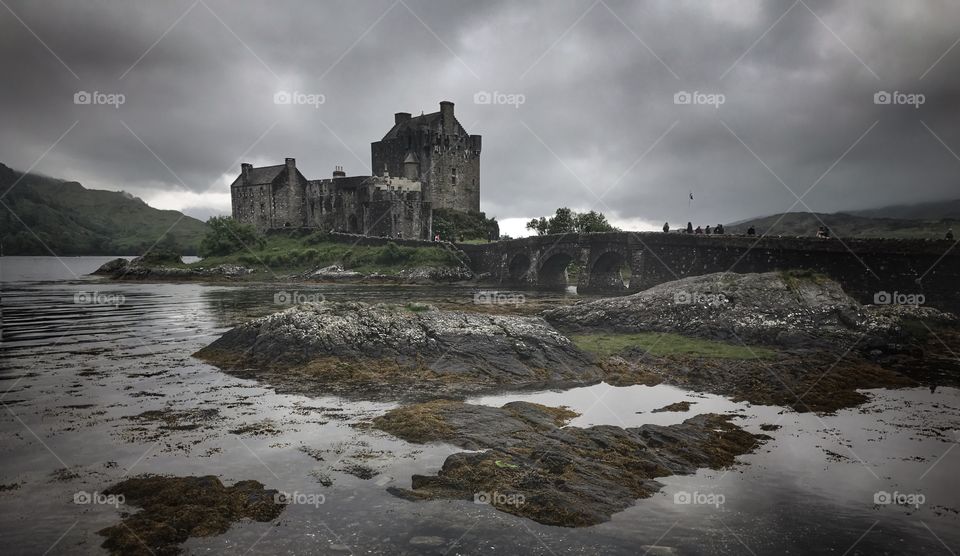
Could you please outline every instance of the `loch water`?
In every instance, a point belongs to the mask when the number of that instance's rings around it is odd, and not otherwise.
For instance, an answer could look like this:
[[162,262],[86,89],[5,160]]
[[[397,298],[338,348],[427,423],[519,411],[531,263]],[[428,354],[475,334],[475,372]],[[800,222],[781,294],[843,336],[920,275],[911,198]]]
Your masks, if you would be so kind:
[[[731,468],[663,478],[664,489],[599,525],[585,528],[550,527],[467,500],[410,502],[388,494],[389,486],[409,487],[412,474],[435,474],[447,456],[460,450],[447,444],[416,445],[356,425],[395,407],[391,400],[360,402],[330,396],[312,397],[278,394],[267,385],[230,376],[190,355],[239,322],[281,309],[291,300],[422,302],[469,307],[475,292],[471,287],[277,284],[116,283],[87,275],[112,257],[0,257],[2,336],[0,355],[0,545],[4,554],[105,554],[98,532],[137,508],[97,502],[96,494],[127,477],[143,474],[216,475],[227,485],[250,478],[311,503],[290,504],[273,523],[239,522],[223,535],[191,539],[181,546],[187,554],[740,554],[954,554],[960,551],[960,392],[955,388],[871,390],[868,404],[827,415],[799,414],[783,407],[759,406],[665,385],[618,387],[602,384],[560,391],[508,393],[473,398],[468,401],[498,406],[516,399],[569,407],[580,413],[571,426],[672,424],[701,412],[735,413],[739,426],[759,434],[761,424],[777,424],[770,441]],[[136,417],[150,410],[209,411],[202,426],[177,430]],[[573,301],[568,295],[522,292],[526,302],[544,305]],[[684,399],[693,403],[688,412],[651,414],[652,410]],[[373,471],[371,478],[357,477],[357,465]]]

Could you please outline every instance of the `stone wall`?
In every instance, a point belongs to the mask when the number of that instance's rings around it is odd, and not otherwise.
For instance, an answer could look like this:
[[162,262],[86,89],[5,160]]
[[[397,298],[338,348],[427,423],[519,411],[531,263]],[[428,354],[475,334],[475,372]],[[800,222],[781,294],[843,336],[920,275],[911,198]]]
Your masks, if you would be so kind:
[[[499,283],[511,283],[520,278],[520,285],[549,286],[557,279],[557,266],[574,261],[584,266],[577,287],[612,293],[625,289],[615,279],[623,265],[631,269],[629,291],[640,291],[661,283],[685,277],[728,271],[742,273],[797,269],[808,269],[827,275],[842,284],[846,291],[865,304],[884,300],[884,294],[923,294],[926,304],[960,313],[960,249],[953,249],[953,242],[940,240],[774,238],[621,232],[617,233],[533,237],[481,245],[461,246],[473,262],[474,273],[488,272]],[[517,274],[528,260],[524,275]]]

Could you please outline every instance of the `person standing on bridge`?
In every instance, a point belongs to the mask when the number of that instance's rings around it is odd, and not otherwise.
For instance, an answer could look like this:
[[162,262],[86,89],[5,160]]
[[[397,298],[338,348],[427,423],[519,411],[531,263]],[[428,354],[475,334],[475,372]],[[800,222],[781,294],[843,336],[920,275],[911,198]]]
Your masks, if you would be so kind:
[[712,233],[712,229],[710,225],[707,225],[705,229],[705,234],[707,235],[711,235]]
[[669,233],[670,229],[669,223],[668,222],[665,222],[664,226],[663,224],[663,232],[665,233]]
[[694,230],[692,224],[692,222],[688,222],[686,229],[686,233],[689,234],[693,234]]
[[747,236],[755,236],[756,234],[756,229],[752,225],[748,228],[747,232]]
[[952,228],[949,228],[945,236],[945,239],[948,240],[953,241],[954,239],[954,234]]
[[715,227],[714,232],[715,235],[720,235],[724,234],[724,229],[722,224],[719,224]]

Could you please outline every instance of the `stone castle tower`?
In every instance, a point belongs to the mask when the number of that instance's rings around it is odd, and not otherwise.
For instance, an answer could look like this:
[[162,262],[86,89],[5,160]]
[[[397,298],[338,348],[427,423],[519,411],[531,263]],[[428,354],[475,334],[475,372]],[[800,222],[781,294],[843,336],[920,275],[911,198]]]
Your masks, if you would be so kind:
[[422,183],[424,199],[432,203],[433,209],[446,208],[469,212],[480,212],[480,169],[481,135],[469,135],[454,115],[454,102],[442,101],[438,112],[413,117],[408,113],[395,113],[395,124],[383,138],[371,144],[373,173],[382,175],[399,176]]

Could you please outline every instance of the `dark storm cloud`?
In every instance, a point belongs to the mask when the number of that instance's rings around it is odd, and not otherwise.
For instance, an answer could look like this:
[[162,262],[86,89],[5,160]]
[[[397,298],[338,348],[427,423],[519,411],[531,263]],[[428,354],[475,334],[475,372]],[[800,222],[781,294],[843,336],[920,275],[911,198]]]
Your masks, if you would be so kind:
[[[601,210],[621,220],[722,222],[788,210],[810,187],[814,188],[794,210],[830,211],[957,197],[960,139],[957,123],[960,50],[960,5],[946,1],[677,2],[505,2],[229,2],[10,2],[0,11],[5,125],[0,130],[0,160],[21,170],[33,165],[67,129],[79,121],[35,167],[38,171],[100,187],[128,190],[149,200],[170,203],[176,191],[196,214],[224,208],[225,180],[236,173],[239,159],[265,164],[293,155],[308,177],[322,177],[341,164],[351,173],[369,173],[369,144],[389,129],[394,111],[435,111],[439,100],[454,100],[459,119],[470,132],[484,134],[482,209],[503,219],[544,215],[560,205]],[[73,94],[80,90],[125,94],[121,107],[74,105]],[[281,89],[324,96],[320,107],[274,105],[273,94]],[[874,94],[879,90],[924,94],[921,107],[874,104]],[[675,105],[674,94],[680,91],[725,95],[722,106]],[[474,104],[474,94],[483,91],[523,95],[523,105]],[[697,197],[688,212],[688,191]]]

